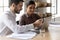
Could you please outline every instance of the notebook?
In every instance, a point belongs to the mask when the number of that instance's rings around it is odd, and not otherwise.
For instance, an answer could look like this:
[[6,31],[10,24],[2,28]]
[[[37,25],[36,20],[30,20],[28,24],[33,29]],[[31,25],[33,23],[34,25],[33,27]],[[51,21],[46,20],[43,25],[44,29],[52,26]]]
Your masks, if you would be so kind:
[[18,33],[13,33],[10,35],[9,35],[5,37],[15,38],[23,40],[31,39],[36,36],[36,33],[34,32],[25,32],[27,33],[16,34]]

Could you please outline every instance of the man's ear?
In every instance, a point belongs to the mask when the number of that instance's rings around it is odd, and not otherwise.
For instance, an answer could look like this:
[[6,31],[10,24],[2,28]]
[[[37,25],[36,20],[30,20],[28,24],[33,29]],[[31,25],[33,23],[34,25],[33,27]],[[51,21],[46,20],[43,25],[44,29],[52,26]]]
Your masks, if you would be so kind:
[[17,6],[13,3],[12,6],[15,7]]

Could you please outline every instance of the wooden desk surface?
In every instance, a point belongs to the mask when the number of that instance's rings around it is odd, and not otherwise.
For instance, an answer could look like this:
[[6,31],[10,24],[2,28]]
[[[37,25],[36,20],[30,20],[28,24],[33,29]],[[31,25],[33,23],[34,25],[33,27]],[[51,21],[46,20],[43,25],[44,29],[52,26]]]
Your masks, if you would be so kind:
[[[46,32],[42,34],[36,34],[38,35],[31,39],[32,40],[50,40],[50,37],[49,32]],[[19,39],[7,38],[2,36],[1,38],[0,36],[0,40],[19,40]]]
[[42,34],[39,34],[35,37],[31,40],[51,40],[50,37],[50,36],[49,32],[46,32]]

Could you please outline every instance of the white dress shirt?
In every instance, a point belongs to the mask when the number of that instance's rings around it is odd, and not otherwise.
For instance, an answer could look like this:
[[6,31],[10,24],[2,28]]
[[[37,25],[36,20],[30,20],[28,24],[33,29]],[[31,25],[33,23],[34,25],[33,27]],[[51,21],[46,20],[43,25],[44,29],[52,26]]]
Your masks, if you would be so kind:
[[29,29],[33,29],[34,27],[34,25],[33,24],[25,25],[21,26],[16,24],[16,19],[15,21],[16,15],[15,14],[10,11],[12,10],[9,10],[5,12],[0,16],[0,35],[7,35],[13,33],[11,32],[20,33],[25,32],[29,30]]

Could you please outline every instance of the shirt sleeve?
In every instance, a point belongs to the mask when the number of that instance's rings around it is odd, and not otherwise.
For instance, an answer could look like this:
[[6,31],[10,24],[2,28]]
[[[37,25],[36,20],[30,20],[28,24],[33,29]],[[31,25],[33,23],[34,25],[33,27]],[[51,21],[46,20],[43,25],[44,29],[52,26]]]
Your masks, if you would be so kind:
[[36,18],[38,19],[42,18],[37,14],[35,14]]
[[34,28],[34,25],[32,24],[20,26],[16,24],[16,22],[13,18],[8,15],[4,15],[4,22],[3,20],[4,24],[13,32],[18,33],[29,31],[27,30],[32,29]]

